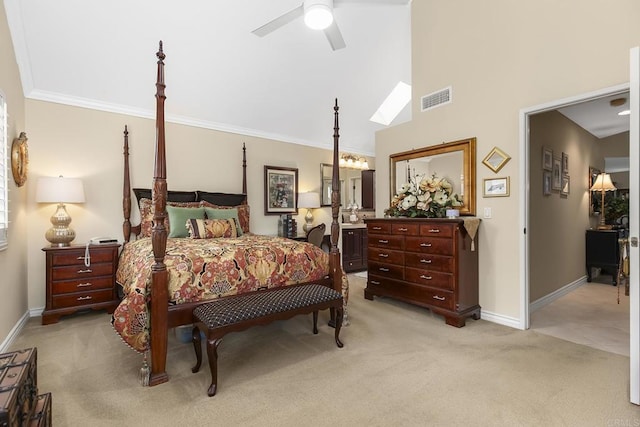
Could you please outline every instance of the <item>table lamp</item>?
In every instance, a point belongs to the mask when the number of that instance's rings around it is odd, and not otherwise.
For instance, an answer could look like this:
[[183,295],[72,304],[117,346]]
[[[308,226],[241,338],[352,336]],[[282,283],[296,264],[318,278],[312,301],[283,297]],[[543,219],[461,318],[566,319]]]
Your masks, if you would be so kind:
[[50,242],[52,247],[60,247],[69,246],[70,242],[74,240],[75,236],[75,231],[69,227],[71,218],[67,212],[64,203],[85,203],[85,198],[82,180],[78,178],[65,178],[61,176],[59,177],[40,177],[37,182],[36,197],[36,202],[41,203],[58,203],[57,209],[51,218],[52,227],[45,234],[45,238]]
[[600,219],[599,224],[597,228],[600,230],[606,229],[610,229],[612,227],[605,225],[605,205],[604,200],[606,191],[612,191],[617,189],[612,182],[609,174],[605,173],[600,173],[597,177],[595,181],[589,191],[601,191],[601,200]]
[[298,193],[298,208],[307,208],[307,212],[305,216],[305,224],[303,225],[303,229],[306,233],[312,228],[313,220],[312,209],[320,207],[320,197],[319,193],[313,192],[308,192],[304,193]]

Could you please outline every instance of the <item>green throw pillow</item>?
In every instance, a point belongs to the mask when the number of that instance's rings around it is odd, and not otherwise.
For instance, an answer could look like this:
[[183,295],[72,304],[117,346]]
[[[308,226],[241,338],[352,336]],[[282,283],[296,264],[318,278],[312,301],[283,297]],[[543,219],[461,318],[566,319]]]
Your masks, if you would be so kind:
[[243,231],[240,225],[237,208],[232,208],[220,209],[208,207],[204,207],[206,214],[207,219],[235,219],[237,231],[239,236],[243,235]]
[[169,227],[170,229],[168,237],[189,237],[189,233],[186,225],[187,219],[205,219],[204,207],[191,208],[177,207],[167,205],[166,208],[169,220]]

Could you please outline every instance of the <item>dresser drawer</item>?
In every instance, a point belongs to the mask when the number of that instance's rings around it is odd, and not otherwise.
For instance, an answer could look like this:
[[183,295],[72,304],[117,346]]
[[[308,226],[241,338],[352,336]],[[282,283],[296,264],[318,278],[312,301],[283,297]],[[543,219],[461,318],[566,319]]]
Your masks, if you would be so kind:
[[400,265],[404,265],[404,252],[382,248],[370,248],[368,252],[368,259],[369,261]]
[[366,265],[366,261],[362,259],[357,259],[353,260],[347,260],[343,261],[343,267],[345,272],[350,272],[362,270]]
[[[85,249],[77,249],[75,250],[69,250],[57,252],[52,255],[52,261],[54,266],[73,265],[85,265]],[[114,255],[112,249],[98,248],[91,249],[91,246],[89,251],[91,264],[96,263],[112,262]]]
[[446,224],[430,223],[428,224],[420,224],[420,235],[423,236],[453,237],[454,224]]
[[368,236],[368,243],[370,247],[375,247],[393,249],[404,250],[404,236],[390,235],[373,234]]
[[446,290],[453,290],[453,274],[421,269],[411,268],[407,267],[405,270],[405,280],[418,284]]
[[367,223],[367,227],[369,235],[370,234],[390,234],[391,232],[391,223],[387,222],[381,222],[379,223]]
[[84,277],[93,277],[111,275],[114,273],[114,267],[113,263],[106,263],[94,264],[92,263],[88,268],[84,264],[52,268],[51,279],[55,281],[69,279],[81,279]]
[[114,301],[113,293],[113,289],[102,290],[87,292],[79,292],[71,294],[66,294],[52,297],[52,308],[55,309],[82,306],[111,301]]
[[449,310],[453,310],[455,303],[455,299],[453,293],[445,290],[440,291],[411,283],[391,279],[376,275],[370,273],[367,282],[367,290],[376,295],[383,295],[407,301],[421,305],[438,307]]
[[436,255],[425,253],[419,253],[409,252],[405,254],[405,266],[410,267],[450,273],[454,273],[454,261],[453,257]]
[[402,223],[396,224],[398,223],[393,223],[391,229],[391,233],[395,235],[410,235],[415,236],[419,235],[419,224]]
[[100,289],[112,289],[114,286],[113,277],[110,276],[106,277],[88,277],[84,279],[78,279],[52,282],[52,289],[53,295],[57,295],[76,292],[85,292]]
[[454,310],[455,304],[455,300],[454,295],[452,292],[441,290],[433,290],[427,289],[423,291],[425,300],[424,300],[427,304],[439,307],[450,310]]
[[368,264],[368,274],[374,274],[385,277],[399,279],[404,279],[404,267],[400,265],[387,264],[376,262],[371,262],[371,260]]
[[453,239],[441,238],[417,237],[407,237],[405,244],[406,251],[411,252],[418,252],[442,255],[453,255]]

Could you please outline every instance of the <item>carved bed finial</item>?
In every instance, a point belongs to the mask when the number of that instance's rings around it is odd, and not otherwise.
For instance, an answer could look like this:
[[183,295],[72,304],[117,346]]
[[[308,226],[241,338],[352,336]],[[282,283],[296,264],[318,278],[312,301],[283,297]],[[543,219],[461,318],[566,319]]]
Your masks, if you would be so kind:
[[156,54],[157,58],[161,61],[162,61],[166,58],[165,57],[163,50],[163,43],[161,39],[159,42],[159,50]]

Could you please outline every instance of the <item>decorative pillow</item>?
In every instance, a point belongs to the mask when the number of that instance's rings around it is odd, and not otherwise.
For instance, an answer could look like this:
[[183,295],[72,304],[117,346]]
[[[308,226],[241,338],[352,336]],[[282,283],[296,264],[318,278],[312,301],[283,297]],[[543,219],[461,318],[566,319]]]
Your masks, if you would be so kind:
[[[153,204],[151,199],[141,198],[139,204],[141,223],[140,221],[141,231],[139,237],[150,237],[153,223]],[[167,202],[167,206],[196,208],[200,207],[200,202]],[[169,218],[165,226],[169,231],[170,229]]]
[[239,219],[238,213],[238,209],[234,208],[214,208],[205,206],[204,208],[207,219],[231,219],[235,221],[237,225],[238,231],[239,236],[243,234],[244,230],[242,229],[242,225]]
[[167,205],[166,207],[170,226],[168,237],[188,237],[189,235],[186,224],[188,220],[193,218],[198,219],[205,219],[204,207],[179,207]]
[[189,236],[193,239],[226,238],[233,238],[238,237],[238,229],[235,219],[190,219],[186,221],[186,226],[189,232]]
[[205,207],[205,211],[207,208],[211,208],[219,210],[237,210],[237,215],[242,233],[250,233],[250,210],[249,205],[227,206],[222,206],[213,204],[206,201],[200,201],[201,205]]

